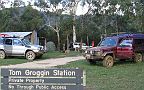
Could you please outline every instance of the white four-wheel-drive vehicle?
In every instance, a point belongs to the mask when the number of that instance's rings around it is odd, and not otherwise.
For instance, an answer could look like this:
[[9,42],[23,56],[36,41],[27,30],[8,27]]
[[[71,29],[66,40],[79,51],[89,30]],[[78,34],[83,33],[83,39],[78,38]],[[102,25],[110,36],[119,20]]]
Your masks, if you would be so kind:
[[68,48],[73,49],[80,49],[85,50],[93,46],[88,46],[84,43],[74,42],[76,43],[70,43],[70,47]]
[[25,56],[26,58],[26,59],[30,60],[34,60],[36,58],[40,58],[44,53],[44,51],[43,46],[37,45],[31,45],[30,42],[24,39],[12,37],[1,37],[0,40],[0,58],[3,59],[7,57],[8,56]]

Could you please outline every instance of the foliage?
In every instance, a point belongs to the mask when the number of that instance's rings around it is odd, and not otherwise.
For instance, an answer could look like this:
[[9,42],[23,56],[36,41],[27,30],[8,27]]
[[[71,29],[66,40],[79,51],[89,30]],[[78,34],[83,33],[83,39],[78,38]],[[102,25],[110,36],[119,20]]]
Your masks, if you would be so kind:
[[23,22],[24,28],[28,31],[39,30],[40,26],[42,26],[43,22],[43,20],[40,14],[37,10],[34,10],[31,6],[27,6],[25,10],[25,11],[21,17],[21,21]]
[[0,11],[1,15],[0,20],[0,27],[1,25],[0,30],[1,32],[8,31],[28,31],[39,30],[40,27],[43,23],[42,17],[41,17],[39,12],[36,10],[32,9],[32,7],[30,6],[26,6],[28,7],[18,8],[17,7],[15,8],[5,9]]
[[[60,25],[61,33],[60,31],[61,37],[61,42],[62,44],[66,44],[67,41],[66,40],[67,34],[70,38],[70,36],[72,33],[72,27],[73,23],[72,25],[73,20],[72,22],[72,17],[68,16],[63,16],[65,15],[61,16],[62,21],[61,21]],[[72,40],[72,36],[70,40],[71,42]]]
[[55,51],[56,49],[56,47],[54,43],[50,41],[48,42],[47,43],[47,50],[50,51]]

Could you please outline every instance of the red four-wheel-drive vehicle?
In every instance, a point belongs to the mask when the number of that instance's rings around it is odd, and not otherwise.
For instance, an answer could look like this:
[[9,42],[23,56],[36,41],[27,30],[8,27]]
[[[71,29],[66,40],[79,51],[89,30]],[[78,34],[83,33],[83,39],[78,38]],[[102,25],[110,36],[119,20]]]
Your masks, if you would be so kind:
[[98,45],[97,47],[92,48],[88,49],[85,51],[84,56],[89,63],[90,61],[90,64],[93,64],[97,62],[95,61],[101,61],[103,62],[103,66],[110,67],[112,67],[116,59],[117,60],[122,60],[124,61],[129,59],[134,61],[135,62],[141,62],[143,60],[144,48],[144,34],[120,34],[122,35],[113,36],[104,38]]

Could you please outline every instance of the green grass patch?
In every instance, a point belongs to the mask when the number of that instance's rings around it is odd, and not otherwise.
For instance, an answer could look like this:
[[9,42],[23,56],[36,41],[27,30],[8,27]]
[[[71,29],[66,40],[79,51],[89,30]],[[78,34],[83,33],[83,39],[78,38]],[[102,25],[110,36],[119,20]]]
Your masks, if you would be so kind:
[[52,51],[54,52],[48,52],[43,55],[42,59],[56,58],[70,57],[82,55],[81,54],[80,52],[70,51],[70,53],[66,54],[62,52],[56,51]]
[[[42,58],[38,59],[36,59],[36,61],[48,59],[53,58],[60,58],[64,57],[77,56],[82,54],[79,52],[70,51],[70,53],[68,54],[63,53],[63,52],[54,51],[52,52],[48,52],[43,55]],[[0,66],[9,65],[19,64],[28,62],[27,58],[26,60],[25,57],[8,57],[5,59],[0,59]]]
[[18,58],[14,57],[9,58],[11,57],[7,58],[8,59],[0,59],[0,66],[8,65],[19,64],[29,62],[27,60],[21,57],[16,57]]
[[115,63],[113,67],[111,68],[107,68],[102,66],[102,63],[98,63],[95,65],[90,65],[86,60],[82,60],[80,61],[76,61],[63,66],[57,66],[60,68],[77,68],[77,67],[82,69],[86,71],[86,78],[87,76],[86,83],[87,83],[86,90],[143,90],[144,88],[144,62],[140,63],[133,63],[132,61],[120,62]]

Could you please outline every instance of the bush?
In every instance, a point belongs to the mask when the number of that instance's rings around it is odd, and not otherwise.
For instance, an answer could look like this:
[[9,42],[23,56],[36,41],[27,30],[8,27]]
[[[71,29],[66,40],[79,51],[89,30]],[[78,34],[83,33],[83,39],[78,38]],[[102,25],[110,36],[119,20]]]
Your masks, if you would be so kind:
[[47,50],[50,51],[55,51],[56,49],[55,43],[51,41],[47,42]]

